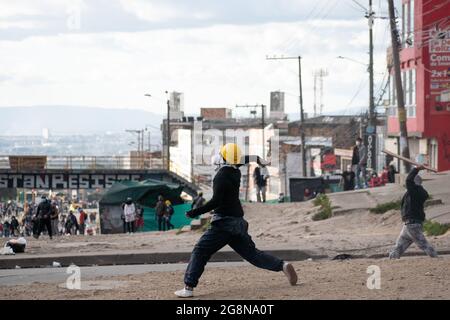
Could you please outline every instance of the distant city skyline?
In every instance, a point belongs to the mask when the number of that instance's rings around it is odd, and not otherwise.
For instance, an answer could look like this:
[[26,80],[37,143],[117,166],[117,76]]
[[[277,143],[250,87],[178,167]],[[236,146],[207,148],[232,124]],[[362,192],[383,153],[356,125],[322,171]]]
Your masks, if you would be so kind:
[[[201,107],[232,107],[238,104],[270,104],[270,91],[280,90],[286,92],[286,113],[295,113],[298,108],[298,67],[296,61],[266,61],[266,55],[303,56],[304,101],[306,112],[313,113],[313,71],[324,67],[330,72],[324,83],[324,113],[340,110],[345,114],[368,105],[368,73],[363,65],[336,57],[342,56],[368,63],[368,26],[362,9],[349,0],[309,0],[222,1],[136,0],[60,0],[32,0],[15,1],[1,0],[0,50],[3,54],[0,63],[0,106],[71,105],[145,110],[164,116],[165,91],[176,91],[184,93],[186,114],[198,114]],[[375,93],[379,91],[385,70],[385,54],[389,39],[387,20],[375,20]],[[386,1],[374,1],[374,10],[382,16],[386,11]],[[146,92],[152,94],[153,98],[145,97]],[[368,1],[360,1],[365,7]]]

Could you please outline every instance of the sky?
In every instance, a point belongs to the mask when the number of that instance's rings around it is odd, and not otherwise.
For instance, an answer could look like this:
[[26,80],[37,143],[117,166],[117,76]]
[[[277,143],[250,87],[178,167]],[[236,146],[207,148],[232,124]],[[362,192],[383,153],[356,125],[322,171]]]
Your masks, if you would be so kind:
[[[324,79],[324,113],[330,113],[339,110],[345,114],[368,106],[368,75],[367,71],[369,39],[368,23],[363,9],[352,0],[183,0],[0,0],[0,107],[52,105],[61,105],[140,109],[164,114],[165,91],[184,92],[185,113],[198,114],[201,107],[232,107],[236,105],[270,104],[270,91],[280,90],[286,92],[286,113],[298,113],[298,64],[296,60],[266,60],[267,56],[302,56],[302,71],[305,111],[312,114],[314,99],[314,72],[319,69],[327,69],[329,75]],[[379,92],[386,69],[386,49],[390,41],[388,20],[376,19],[374,32],[375,48],[375,94]],[[373,0],[375,13],[383,17],[387,14],[387,0]],[[337,56],[344,56],[360,62],[338,59]],[[368,0],[358,0],[365,8],[368,4]],[[153,98],[144,97],[148,92]]]

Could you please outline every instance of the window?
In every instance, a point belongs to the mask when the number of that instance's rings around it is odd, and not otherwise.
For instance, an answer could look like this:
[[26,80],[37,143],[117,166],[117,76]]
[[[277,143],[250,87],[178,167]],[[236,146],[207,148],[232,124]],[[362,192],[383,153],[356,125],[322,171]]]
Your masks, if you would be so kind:
[[407,117],[411,118],[415,118],[416,116],[416,107],[414,106],[408,106],[407,108],[406,106],[407,116]]
[[397,116],[397,108],[396,106],[392,106],[390,107],[389,107],[387,111],[388,115],[388,116],[395,117]]
[[410,1],[409,18],[409,38],[411,42],[411,45],[409,46],[413,46],[414,42],[414,37],[415,33],[414,28],[415,28],[414,17],[415,10],[414,9],[414,4],[415,4],[414,0],[412,0]]
[[411,80],[411,105],[416,105],[416,69],[412,69]]
[[405,105],[411,105],[411,70],[406,70],[405,73],[406,78],[405,79],[405,88],[404,86],[405,94]]
[[409,16],[408,7],[408,3],[403,3],[402,6],[402,27],[401,40],[403,47],[405,44],[406,38],[408,31],[408,24]]

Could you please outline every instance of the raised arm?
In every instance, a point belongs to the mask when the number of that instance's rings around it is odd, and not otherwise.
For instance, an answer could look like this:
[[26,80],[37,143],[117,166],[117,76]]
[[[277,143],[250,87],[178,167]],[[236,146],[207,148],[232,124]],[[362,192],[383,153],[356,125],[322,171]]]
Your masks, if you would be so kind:
[[418,173],[419,173],[419,169],[416,167],[414,167],[410,172],[407,177],[406,182],[406,187],[409,192],[414,191],[415,185],[415,184],[414,180]]

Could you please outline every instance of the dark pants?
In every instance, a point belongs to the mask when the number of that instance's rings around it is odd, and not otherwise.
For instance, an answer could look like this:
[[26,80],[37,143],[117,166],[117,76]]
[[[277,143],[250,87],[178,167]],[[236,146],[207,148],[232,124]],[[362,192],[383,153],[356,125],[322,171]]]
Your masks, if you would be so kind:
[[37,237],[41,236],[40,235],[44,230],[44,228],[46,228],[48,233],[49,237],[52,238],[52,232],[51,219],[39,219],[39,226],[37,234]]
[[133,221],[129,222],[126,222],[126,228],[127,232],[133,233],[136,231],[134,230],[135,222]]
[[222,220],[213,221],[210,228],[203,235],[195,246],[191,256],[189,264],[186,271],[184,281],[187,286],[192,287],[196,287],[205,267],[211,256],[227,244],[242,257],[255,266],[260,268],[278,272],[283,270],[283,261],[273,256],[258,250],[248,233],[248,223],[242,218],[226,218]]
[[158,230],[161,231],[165,231],[166,229],[166,221],[164,216],[158,216]]
[[80,235],[84,235],[85,229],[85,224],[80,224],[79,227]]
[[174,225],[172,224],[171,223],[171,216],[167,216],[169,217],[165,217],[167,230],[174,229]]

